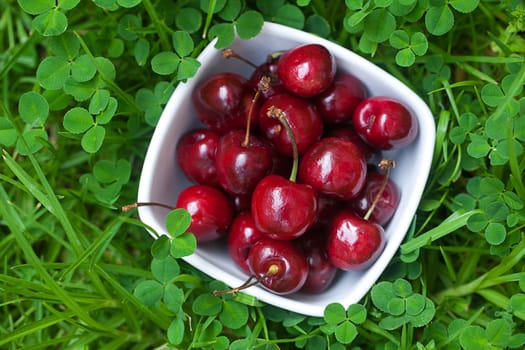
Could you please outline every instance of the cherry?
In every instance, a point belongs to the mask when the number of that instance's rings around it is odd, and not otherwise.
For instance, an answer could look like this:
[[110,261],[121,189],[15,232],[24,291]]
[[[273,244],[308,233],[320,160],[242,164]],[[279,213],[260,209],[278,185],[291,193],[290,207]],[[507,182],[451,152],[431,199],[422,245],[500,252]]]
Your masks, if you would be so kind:
[[340,209],[346,206],[347,202],[336,196],[319,193],[318,196],[318,214],[315,222],[312,229],[321,230],[325,230],[328,225],[338,211]]
[[400,197],[399,191],[396,185],[386,174],[382,174],[376,171],[370,171],[367,175],[366,183],[362,191],[352,201],[351,206],[358,215],[363,216],[366,214],[374,202],[376,202],[375,207],[371,213],[370,220],[382,225],[386,224],[392,217],[399,203]]
[[341,73],[336,76],[334,81],[330,87],[315,98],[315,102],[325,123],[332,124],[337,124],[352,120],[353,113],[358,104],[367,97],[367,90],[361,81],[353,75],[346,73]]
[[277,74],[277,65],[280,56],[276,54],[277,55],[269,55],[266,61],[262,64],[258,66],[252,74],[249,79],[249,84],[256,90],[260,81],[264,76],[270,77],[270,83],[267,89],[261,93],[265,99],[276,94],[286,92],[286,91],[279,78]]
[[310,145],[321,138],[323,131],[323,125],[322,120],[314,105],[307,100],[288,94],[283,93],[272,96],[265,100],[260,109],[259,122],[259,126],[261,131],[273,144],[278,152],[291,157],[293,152],[291,139],[281,123],[271,115],[282,113],[290,125],[292,129],[298,149],[299,155],[303,154]]
[[311,293],[320,293],[327,289],[331,284],[337,273],[337,269],[331,262],[328,256],[326,245],[326,237],[323,232],[312,230],[298,238],[296,242],[299,248],[303,253],[307,260],[309,268],[309,272],[305,283],[301,289],[302,292]]
[[253,244],[248,255],[248,265],[251,272],[263,286],[275,293],[283,295],[293,293],[299,290],[304,284],[307,278],[309,269],[307,260],[300,250],[289,241],[274,240],[269,238],[262,238]]
[[270,115],[275,118],[279,119],[288,134],[291,141],[293,157],[293,163],[289,180],[277,174],[271,174],[263,178],[256,186],[252,194],[251,210],[253,218],[258,228],[269,237],[280,240],[287,240],[296,238],[302,235],[311,227],[315,220],[317,215],[317,193],[310,185],[296,183],[298,163],[298,149],[292,129],[283,112]]
[[189,131],[180,138],[176,148],[176,159],[181,169],[188,179],[196,183],[214,186],[218,186],[219,184],[215,162],[215,156],[220,137],[218,133],[208,129],[199,128]]
[[256,226],[249,211],[239,213],[234,219],[229,230],[227,245],[229,254],[232,259],[241,269],[247,273],[251,273],[247,262],[249,252],[253,244],[262,238],[265,237]]
[[247,99],[251,100],[251,96],[245,97],[246,94],[253,95],[253,90],[248,87],[246,79],[240,75],[235,73],[226,72],[212,75],[198,85],[193,92],[192,99],[197,115],[202,122],[211,129],[215,131],[222,132],[234,128],[243,128],[246,124],[246,108],[245,103]]
[[182,208],[188,211],[191,216],[191,223],[188,231],[194,234],[198,243],[207,242],[218,238],[226,234],[233,218],[234,212],[232,202],[226,194],[217,188],[205,185],[193,185],[181,191],[176,202],[175,208]]
[[315,143],[303,156],[300,163],[298,177],[300,182],[311,185],[316,190],[322,193],[336,196],[346,200],[353,198],[360,192],[365,183],[367,169],[365,159],[357,147],[351,142],[344,139],[333,137],[326,137]]
[[293,182],[279,175],[271,174],[262,179],[255,188],[252,195],[251,209],[254,220],[258,228],[271,238],[282,240],[287,240],[296,238],[302,235],[311,227],[315,220],[317,213],[317,195],[311,186]]
[[353,127],[348,125],[340,125],[334,128],[327,132],[327,136],[337,137],[349,140],[356,146],[357,146],[365,158],[367,159],[371,158],[376,151],[375,149],[365,142],[361,138],[357,133]]
[[230,194],[230,197],[233,203],[235,212],[240,213],[247,210],[250,210],[251,202],[251,193],[247,193],[249,194]]
[[336,71],[335,57],[323,46],[318,44],[304,44],[288,50],[283,53],[279,59],[277,66],[277,71],[279,78],[286,89],[292,93],[302,97],[312,97],[326,90],[333,82]]
[[329,228],[328,235],[327,249],[329,258],[333,265],[343,270],[361,270],[369,266],[375,261],[382,251],[385,245],[384,230],[382,226],[376,223],[360,217],[350,210],[346,209],[339,212],[335,217]]
[[386,150],[404,147],[413,142],[417,134],[418,126],[415,116],[402,104],[398,101],[389,97],[379,96],[373,96],[362,101],[357,107],[353,115],[353,124],[356,131],[367,143],[380,150]]
[[218,178],[221,185],[227,192],[238,194],[246,194],[250,193],[258,182],[271,171],[273,164],[272,152],[268,143],[263,141],[255,135],[251,135],[245,144],[245,131],[238,129],[228,131],[220,137],[215,158]]

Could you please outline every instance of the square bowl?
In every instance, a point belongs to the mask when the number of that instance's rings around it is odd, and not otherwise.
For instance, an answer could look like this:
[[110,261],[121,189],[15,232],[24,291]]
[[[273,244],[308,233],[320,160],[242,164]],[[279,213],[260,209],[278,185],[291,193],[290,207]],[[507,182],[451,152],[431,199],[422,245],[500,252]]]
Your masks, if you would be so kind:
[[[435,141],[435,126],[434,119],[427,105],[409,88],[391,75],[367,60],[343,47],[312,34],[278,24],[266,22],[260,34],[250,40],[236,39],[230,48],[255,63],[263,63],[269,53],[308,43],[317,43],[323,45],[335,56],[338,69],[357,76],[366,86],[370,95],[384,95],[400,100],[418,118],[419,130],[416,139],[411,145],[399,150],[384,152],[385,156],[396,160],[396,166],[391,173],[392,180],[398,185],[401,195],[400,202],[394,215],[385,228],[386,244],[384,250],[374,264],[364,271],[341,272],[328,289],[320,294],[295,293],[290,295],[277,295],[259,286],[253,286],[243,291],[266,303],[301,314],[322,317],[326,306],[331,303],[340,303],[345,307],[358,302],[363,298],[383,272],[398,249],[410,225],[422,195],[429,173]],[[223,58],[221,51],[214,47],[215,42],[211,42],[202,52],[198,58],[202,65],[194,77],[178,85],[165,107],[154,132],[143,165],[138,192],[138,202],[159,202],[174,205],[179,192],[191,184],[179,168],[175,158],[175,148],[180,137],[190,129],[203,126],[197,117],[191,102],[191,94],[196,85],[208,76],[222,72],[235,72],[249,78],[253,68],[238,60]],[[240,285],[249,277],[230,259],[224,241],[200,244],[193,254],[184,258],[185,261],[208,275],[233,287]],[[159,235],[167,235],[165,224],[167,210],[159,207],[145,206],[139,208],[139,218]],[[155,232],[149,232],[155,237]]]

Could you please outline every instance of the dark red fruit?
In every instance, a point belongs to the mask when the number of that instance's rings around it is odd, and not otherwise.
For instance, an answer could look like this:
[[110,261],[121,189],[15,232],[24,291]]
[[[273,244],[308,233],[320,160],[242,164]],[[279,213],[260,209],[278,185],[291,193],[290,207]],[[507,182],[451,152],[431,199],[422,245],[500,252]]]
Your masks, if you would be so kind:
[[252,196],[251,210],[253,218],[258,228],[269,237],[279,240],[288,240],[296,238],[302,235],[311,227],[315,220],[317,215],[317,195],[311,186],[303,184],[299,184],[289,180],[279,175],[271,174],[262,179],[257,185],[254,190]]
[[331,195],[327,195],[319,192],[318,197],[318,214],[315,222],[313,226],[312,230],[325,230],[337,212],[341,209],[347,206],[347,202],[338,197]]
[[228,236],[228,241],[227,243],[229,254],[232,259],[241,269],[247,273],[250,273],[247,261],[249,252],[254,243],[265,237],[256,226],[250,213],[246,211],[237,215],[232,222]]
[[219,185],[215,163],[215,155],[220,136],[215,132],[208,129],[197,129],[186,133],[180,138],[176,148],[176,159],[181,169],[188,179],[196,183],[213,186]]
[[247,80],[238,74],[226,72],[213,75],[209,77],[198,85],[193,92],[192,99],[197,115],[202,122],[211,129],[215,131],[222,132],[234,128],[244,128],[246,125],[246,106],[242,104],[246,99],[245,95],[248,94],[254,95],[252,89],[246,84]]
[[380,150],[386,150],[404,147],[413,142],[417,134],[418,128],[418,124],[414,115],[402,104],[398,101],[389,97],[379,96],[375,96],[363,100],[357,107],[353,116],[353,124],[356,131],[367,143]]
[[258,182],[271,171],[273,164],[272,152],[268,143],[263,141],[253,134],[248,138],[248,143],[244,145],[245,137],[245,131],[238,129],[227,132],[220,137],[215,158],[218,178],[221,185],[227,192],[237,194],[246,194],[250,193]]
[[361,81],[353,75],[345,73],[337,74],[334,81],[328,89],[315,98],[315,103],[319,110],[324,121],[329,124],[337,124],[352,120],[353,113],[359,103],[367,97],[367,90]]
[[283,113],[291,128],[296,141],[299,155],[305,152],[309,146],[321,138],[323,131],[323,125],[322,120],[314,105],[304,99],[287,94],[278,94],[270,97],[264,102],[260,109],[259,124],[261,132],[272,142],[276,150],[287,156],[293,156],[293,152],[290,137],[279,120],[268,115],[268,111],[278,110]]
[[188,232],[192,232],[195,236],[198,243],[207,242],[218,238],[226,234],[233,218],[234,212],[232,203],[226,194],[217,188],[205,185],[193,185],[180,192],[175,208],[182,208],[188,211],[191,216],[191,223]]
[[336,71],[335,57],[323,46],[318,44],[306,44],[290,49],[283,53],[278,62],[277,70],[279,78],[286,89],[292,93],[302,97],[312,97],[319,94],[327,89],[333,82]]
[[303,253],[307,260],[309,268],[308,276],[305,283],[301,289],[302,292],[311,293],[320,293],[327,289],[331,284],[337,272],[337,268],[332,264],[328,256],[326,245],[326,236],[323,231],[308,231],[305,235],[298,238],[296,242],[299,248]]
[[[388,178],[383,191],[381,193],[369,217],[370,220],[382,225],[386,224],[392,217],[399,203],[400,197],[399,191],[395,183],[389,178]],[[375,171],[368,172],[366,182],[364,187],[357,197],[352,200],[352,207],[358,215],[364,217],[376,199],[382,188],[385,180],[385,175]]]
[[356,132],[352,126],[338,126],[328,132],[327,136],[337,137],[349,140],[357,146],[365,158],[368,159],[377,151],[375,149],[365,142],[363,140]]
[[361,218],[349,210],[342,210],[334,219],[329,229],[327,247],[328,255],[333,265],[343,270],[361,270],[371,265],[378,257],[381,253],[385,244],[384,231],[383,227],[376,223]]
[[247,193],[249,194],[229,194],[234,206],[234,209],[236,213],[240,213],[244,211],[249,211],[251,207],[251,193]]
[[275,293],[283,295],[293,293],[299,290],[304,284],[308,275],[308,264],[306,259],[299,249],[293,245],[290,241],[281,241],[268,238],[263,238],[256,242],[250,250],[248,257],[248,265],[251,272],[263,286]]
[[254,90],[258,90],[261,78],[266,77],[270,77],[270,83],[267,89],[261,91],[263,97],[266,98],[276,94],[286,92],[286,91],[279,78],[277,74],[277,63],[279,59],[279,56],[274,56],[270,55],[265,62],[256,68],[249,79],[249,83]]
[[344,139],[333,137],[328,137],[320,140],[311,147],[304,155],[300,162],[298,174],[298,178],[299,182],[309,184],[317,191],[329,195],[333,195],[346,200],[353,198],[360,192],[364,185],[366,177],[367,169],[365,159],[357,147],[351,142]]

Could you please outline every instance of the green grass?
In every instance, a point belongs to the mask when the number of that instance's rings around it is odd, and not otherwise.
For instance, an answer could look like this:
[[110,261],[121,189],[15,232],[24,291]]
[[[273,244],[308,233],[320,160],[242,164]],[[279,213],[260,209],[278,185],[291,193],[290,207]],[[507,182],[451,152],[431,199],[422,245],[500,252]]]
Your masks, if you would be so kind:
[[[341,1],[129,0],[0,0],[0,208],[0,325],[0,349],[251,349],[492,349],[523,348],[525,341],[525,241],[523,235],[525,224],[524,144],[525,140],[525,9],[521,1],[457,0],[453,1],[397,0]],[[174,212],[167,223],[173,236],[153,242],[134,211],[124,213],[118,208],[135,201],[142,162],[156,122],[171,92],[180,81],[192,76],[200,64],[195,58],[214,35],[225,48],[234,32],[247,39],[257,34],[264,19],[310,31],[343,45],[383,67],[416,91],[429,105],[436,119],[437,136],[430,178],[407,238],[385,273],[361,302],[346,309],[332,303],[321,318],[307,317],[273,307],[244,294],[216,296],[211,292],[225,287],[180,260],[194,248],[192,238],[184,233],[184,214]]]

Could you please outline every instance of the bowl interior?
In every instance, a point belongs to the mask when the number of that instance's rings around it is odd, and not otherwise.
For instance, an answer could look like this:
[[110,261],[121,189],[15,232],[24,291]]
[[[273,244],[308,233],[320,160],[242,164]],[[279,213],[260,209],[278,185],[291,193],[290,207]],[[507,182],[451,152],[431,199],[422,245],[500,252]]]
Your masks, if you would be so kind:
[[[305,315],[322,316],[325,306],[333,302],[341,303],[345,307],[358,302],[369,290],[384,270],[394,255],[408,230],[424,189],[428,177],[433,151],[435,136],[435,126],[433,117],[427,105],[412,91],[397,79],[363,58],[344,48],[314,35],[273,23],[265,23],[262,32],[251,40],[236,40],[231,48],[243,56],[257,63],[263,63],[269,53],[290,48],[305,43],[318,43],[326,46],[336,58],[338,69],[353,74],[362,80],[371,95],[386,95],[400,100],[416,115],[419,123],[419,131],[416,140],[408,147],[400,150],[385,152],[386,156],[395,160],[396,166],[391,172],[392,179],[400,188],[401,198],[397,211],[385,229],[387,241],[383,253],[371,267],[362,272],[341,272],[328,290],[319,294],[308,294],[298,293],[282,296],[274,294],[257,285],[244,291],[267,303]],[[248,78],[253,68],[237,60],[223,58],[220,50],[214,49],[213,42],[206,47],[198,58],[202,65],[196,76],[176,88],[166,106],[155,130],[147,152],[140,180],[138,195],[138,202],[155,201],[174,205],[180,191],[191,184],[178,167],[175,158],[175,148],[179,138],[189,129],[202,126],[195,114],[191,101],[191,94],[196,84],[211,74],[222,72],[236,72]],[[232,286],[241,285],[247,277],[233,262],[228,255],[224,240],[200,245],[195,253],[184,259],[189,263],[205,273]],[[152,236],[166,234],[165,221],[167,210],[156,207],[140,207],[139,212],[140,219],[152,228]]]

